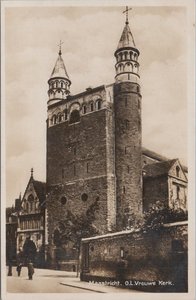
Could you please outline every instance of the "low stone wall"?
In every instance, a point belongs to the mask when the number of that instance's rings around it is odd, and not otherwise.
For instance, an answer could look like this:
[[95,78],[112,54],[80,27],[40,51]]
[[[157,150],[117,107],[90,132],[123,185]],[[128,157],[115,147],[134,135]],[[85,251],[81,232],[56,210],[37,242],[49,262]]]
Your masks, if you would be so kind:
[[121,286],[155,292],[186,292],[188,288],[187,285],[187,245],[188,241],[187,234],[187,222],[181,222],[174,224],[169,224],[157,231],[150,231],[146,233],[126,231],[114,233],[92,238],[83,239],[82,243],[81,280],[88,281],[107,281],[117,281]]

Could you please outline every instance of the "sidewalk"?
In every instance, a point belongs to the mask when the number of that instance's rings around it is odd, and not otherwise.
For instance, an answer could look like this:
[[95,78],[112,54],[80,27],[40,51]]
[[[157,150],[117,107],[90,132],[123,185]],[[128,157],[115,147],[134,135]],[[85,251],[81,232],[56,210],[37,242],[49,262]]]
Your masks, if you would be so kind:
[[123,287],[115,286],[115,282],[110,282],[114,284],[114,286],[108,286],[108,285],[90,282],[80,281],[80,277],[76,277],[76,272],[71,272],[55,270],[45,269],[37,269],[38,273],[39,271],[39,276],[50,277],[57,277],[61,280],[59,280],[59,284],[70,287],[72,287],[89,291],[101,293],[139,293],[140,291],[133,290],[124,288]]
[[[60,284],[71,287],[83,289],[89,291],[101,293],[137,293],[141,291],[136,291],[126,288],[128,289],[119,286],[118,282],[114,281],[108,281],[106,284],[103,280],[103,282],[97,282],[93,281],[93,280],[89,282],[81,281],[80,278],[74,277],[73,277],[75,275],[76,277],[76,274],[74,274],[72,277],[68,277],[66,279],[61,281]],[[69,272],[66,273],[68,273],[67,275],[69,276]]]
[[32,281],[29,281],[28,278],[27,268],[24,267],[20,277],[17,276],[16,267],[13,267],[12,273],[14,274],[11,277],[7,276],[7,282],[8,292],[14,292],[18,293],[22,292],[29,293],[34,293],[38,292],[45,293],[54,293],[52,292],[61,293],[87,293],[91,292],[98,293],[137,293],[139,292],[130,289],[126,289],[122,287],[119,287],[115,281],[108,281],[109,285],[110,284],[114,286],[108,286],[105,282],[99,283],[98,282],[94,283],[93,281],[89,282],[80,281],[80,277],[76,277],[76,272],[70,272],[57,270],[45,269],[35,269],[35,273]]

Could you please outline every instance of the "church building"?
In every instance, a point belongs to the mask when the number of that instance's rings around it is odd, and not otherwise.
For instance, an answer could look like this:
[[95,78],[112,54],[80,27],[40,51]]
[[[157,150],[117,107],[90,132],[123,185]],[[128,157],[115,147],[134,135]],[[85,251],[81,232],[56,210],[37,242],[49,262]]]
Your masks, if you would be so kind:
[[[96,214],[95,225],[100,235],[126,229],[129,225],[130,216],[134,216],[136,221],[142,218],[144,211],[157,201],[162,201],[172,208],[181,208],[187,211],[187,168],[181,165],[178,159],[170,160],[143,147],[142,146],[142,123],[141,119],[142,95],[140,84],[139,58],[140,52],[137,47],[130,28],[127,15],[124,28],[117,47],[113,52],[116,60],[114,76],[114,83],[88,88],[75,96],[71,94],[71,80],[66,69],[60,47],[56,63],[48,82],[49,87],[48,91],[47,142],[47,198],[46,202],[48,227],[47,236],[48,257],[54,262],[56,247],[54,241],[54,232],[60,228],[60,224],[64,221],[68,210],[77,216],[86,212],[90,205],[98,201],[99,210]],[[63,260],[75,261],[75,256],[72,257],[65,246]]]

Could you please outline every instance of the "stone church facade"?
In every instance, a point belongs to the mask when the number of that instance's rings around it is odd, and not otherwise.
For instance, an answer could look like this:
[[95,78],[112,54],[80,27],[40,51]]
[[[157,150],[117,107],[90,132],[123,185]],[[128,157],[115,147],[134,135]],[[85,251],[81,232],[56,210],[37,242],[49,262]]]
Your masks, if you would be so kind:
[[[140,52],[137,48],[127,20],[114,55],[116,59],[115,70],[115,82],[109,85],[103,85],[93,88],[88,88],[84,91],[75,95],[70,94],[71,82],[63,61],[61,49],[59,51],[57,60],[48,83],[47,151],[47,177],[46,181],[47,187],[46,203],[47,215],[47,248],[49,260],[54,262],[56,247],[54,243],[54,233],[66,217],[67,209],[76,215],[86,212],[89,206],[98,200],[99,210],[96,214],[95,225],[100,234],[124,230],[126,226],[123,221],[126,214],[128,227],[130,215],[134,215],[136,220],[142,218],[143,212],[158,200],[162,201],[172,208],[181,208],[187,211],[187,168],[181,165],[178,159],[170,160],[142,147],[142,127],[141,123],[142,93],[140,86],[139,63]],[[63,260],[74,260],[75,256],[67,256],[65,251]]]

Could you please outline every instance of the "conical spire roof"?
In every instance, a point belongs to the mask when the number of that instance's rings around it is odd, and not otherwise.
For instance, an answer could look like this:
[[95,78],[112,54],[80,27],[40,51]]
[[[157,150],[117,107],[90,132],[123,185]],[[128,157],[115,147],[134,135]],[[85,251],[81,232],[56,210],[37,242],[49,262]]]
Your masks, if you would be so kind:
[[128,47],[136,48],[136,47],[133,36],[130,29],[128,22],[126,22],[120,39],[119,42],[117,49],[117,50],[121,48]]
[[65,78],[69,79],[69,77],[66,70],[64,63],[64,62],[61,55],[61,51],[59,51],[59,55],[57,59],[56,63],[51,75],[50,79],[58,77]]

